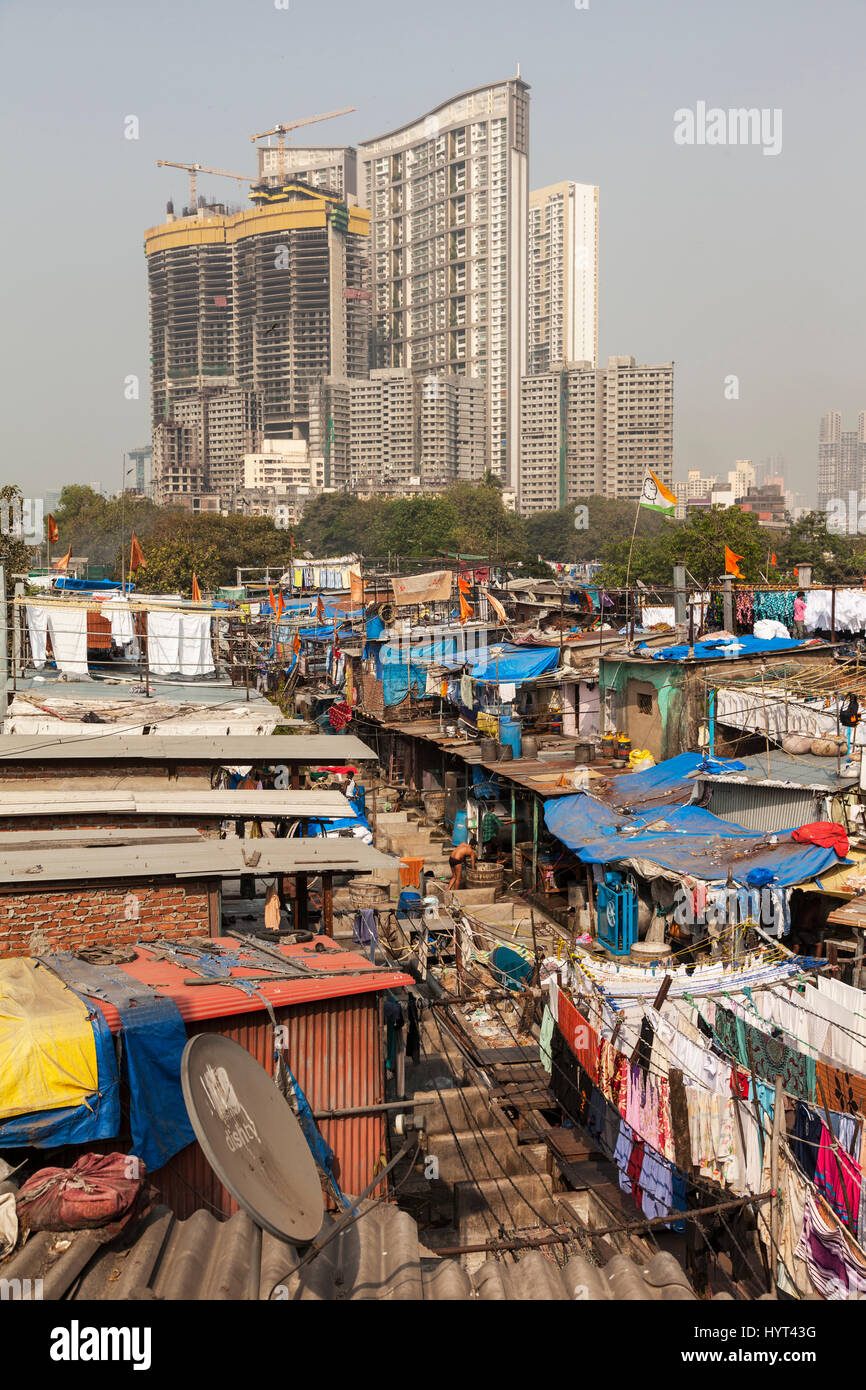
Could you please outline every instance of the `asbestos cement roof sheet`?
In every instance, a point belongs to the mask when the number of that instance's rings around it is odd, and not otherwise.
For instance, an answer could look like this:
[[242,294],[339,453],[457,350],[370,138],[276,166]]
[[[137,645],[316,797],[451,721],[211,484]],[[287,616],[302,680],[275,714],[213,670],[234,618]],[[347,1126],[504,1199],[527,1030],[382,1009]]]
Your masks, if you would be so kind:
[[123,762],[193,762],[229,766],[294,764],[339,766],[376,759],[376,753],[354,735],[340,734],[236,735],[218,736],[181,733],[166,735],[94,733],[94,726],[90,726],[87,736],[68,737],[59,731],[50,735],[7,734],[0,737],[0,763],[29,763],[118,761]]
[[[560,1268],[537,1250],[522,1253],[517,1261],[505,1263],[490,1259],[470,1275],[453,1259],[441,1259],[420,1244],[418,1227],[410,1215],[391,1203],[362,1203],[362,1217],[336,1236],[317,1258],[296,1272],[303,1252],[266,1232],[260,1233],[243,1210],[222,1222],[203,1209],[181,1222],[165,1207],[156,1207],[144,1218],[136,1234],[119,1249],[116,1242],[101,1246],[99,1231],[33,1232],[26,1244],[0,1266],[0,1275],[8,1279],[43,1279],[43,1300],[96,1301],[150,1300],[229,1301],[252,1300],[309,1301],[575,1301],[694,1301],[696,1296],[677,1260],[664,1251],[642,1264],[617,1254],[600,1268],[577,1256]],[[322,1236],[333,1230],[334,1218],[327,1215]]]
[[[5,784],[0,783],[0,816],[16,817],[55,816],[103,813],[227,818],[282,819],[344,818],[356,814],[346,797],[338,790],[179,790],[174,783],[151,791],[122,789],[90,791],[66,787],[59,802],[51,787],[42,788],[39,781],[31,783],[27,791],[20,790],[21,781]],[[85,788],[90,784],[85,780],[80,784]]]
[[264,877],[279,873],[368,872],[393,869],[395,860],[355,837],[316,837],[203,840],[195,842],[142,843],[133,847],[122,845],[11,850],[0,856],[0,886],[27,888],[47,883],[70,883],[148,878],[234,878],[252,873]]

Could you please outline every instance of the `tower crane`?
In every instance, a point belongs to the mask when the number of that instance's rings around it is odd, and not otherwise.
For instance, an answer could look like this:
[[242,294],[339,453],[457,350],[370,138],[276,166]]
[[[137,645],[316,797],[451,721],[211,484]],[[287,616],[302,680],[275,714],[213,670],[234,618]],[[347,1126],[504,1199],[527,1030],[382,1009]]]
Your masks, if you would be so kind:
[[192,211],[196,208],[197,176],[200,173],[219,176],[228,177],[244,183],[253,184],[257,182],[256,178],[218,168],[203,165],[199,163],[183,163],[171,161],[158,160],[156,164],[160,167],[169,167],[182,169],[188,172],[189,178],[190,200],[189,205]]
[[312,116],[287,123],[279,123],[272,129],[251,136],[251,142],[276,135],[278,137],[277,148],[278,175],[281,181],[285,176],[285,164],[286,136],[294,129],[350,113],[355,110],[353,106]]

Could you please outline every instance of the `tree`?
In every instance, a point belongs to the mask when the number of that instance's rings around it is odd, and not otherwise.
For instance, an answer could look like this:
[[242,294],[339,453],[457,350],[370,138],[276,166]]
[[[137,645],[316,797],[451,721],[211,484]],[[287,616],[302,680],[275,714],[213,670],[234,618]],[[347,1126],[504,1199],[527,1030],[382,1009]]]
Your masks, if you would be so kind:
[[155,593],[179,592],[184,597],[190,597],[192,590],[192,575],[196,575],[201,591],[214,590],[219,586],[222,565],[216,546],[182,536],[167,536],[147,547],[145,567],[137,571],[136,583]]
[[0,535],[0,563],[5,571],[7,598],[12,595],[14,588],[11,580],[14,575],[25,575],[36,559],[37,551],[26,544],[21,536],[15,534],[12,523],[13,504],[22,500],[22,491],[16,484],[0,485],[0,514],[3,518],[3,526]]

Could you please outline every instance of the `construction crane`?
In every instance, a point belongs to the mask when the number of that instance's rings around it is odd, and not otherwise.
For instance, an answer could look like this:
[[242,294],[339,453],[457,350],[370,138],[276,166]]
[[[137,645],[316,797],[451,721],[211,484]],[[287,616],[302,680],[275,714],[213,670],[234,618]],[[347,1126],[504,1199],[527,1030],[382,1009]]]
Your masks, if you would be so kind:
[[257,182],[256,178],[221,169],[202,165],[198,163],[185,163],[160,160],[156,162],[159,167],[169,167],[182,169],[188,172],[189,178],[190,200],[189,205],[191,210],[195,210],[196,206],[197,186],[197,175],[201,173],[232,178],[240,182],[252,184]]
[[252,144],[260,139],[276,135],[278,137],[277,150],[278,174],[281,181],[285,178],[285,162],[286,136],[293,130],[311,124],[319,122],[353,112],[356,108],[350,106],[345,108],[316,115],[287,123],[280,123],[270,130],[250,136]]

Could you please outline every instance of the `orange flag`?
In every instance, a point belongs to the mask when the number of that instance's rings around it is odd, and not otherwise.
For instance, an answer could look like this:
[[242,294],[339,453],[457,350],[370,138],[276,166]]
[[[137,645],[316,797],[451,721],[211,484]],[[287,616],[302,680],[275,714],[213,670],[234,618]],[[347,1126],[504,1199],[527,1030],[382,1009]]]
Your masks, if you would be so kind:
[[459,593],[460,613],[460,623],[462,624],[473,616],[473,609],[466,599],[462,591]]
[[504,606],[485,588],[484,592],[491,607],[501,623],[507,623],[507,615]]
[[461,594],[467,595],[471,593],[471,583],[467,576],[461,575],[458,578],[458,587]]
[[299,653],[301,648],[301,641],[298,630],[297,632],[296,630],[292,644],[293,651],[296,653]]
[[134,532],[133,531],[131,543],[130,564],[129,568],[131,573],[135,573],[139,567],[146,567],[146,563],[140,545]]
[[284,607],[284,599],[281,587],[278,592],[278,601],[276,613],[277,619],[281,618]]
[[272,586],[269,585],[269,592],[270,602],[271,608],[273,613],[276,614],[277,608],[276,602],[274,596]]
[[55,562],[51,569],[57,571],[65,571],[68,567],[71,556],[71,544],[65,556]]
[[47,520],[47,538],[49,543],[53,543],[58,540],[59,532],[54,516],[48,513]]
[[326,619],[325,609],[323,601],[320,595],[317,598],[317,602],[316,613],[317,623],[324,623]]
[[196,574],[193,572],[191,594],[193,601],[201,601],[201,595]]
[[775,568],[777,565],[777,559],[775,553],[771,553],[771,565]]
[[735,577],[744,578],[739,568],[739,562],[743,557],[734,553],[726,544],[725,547],[725,573]]

